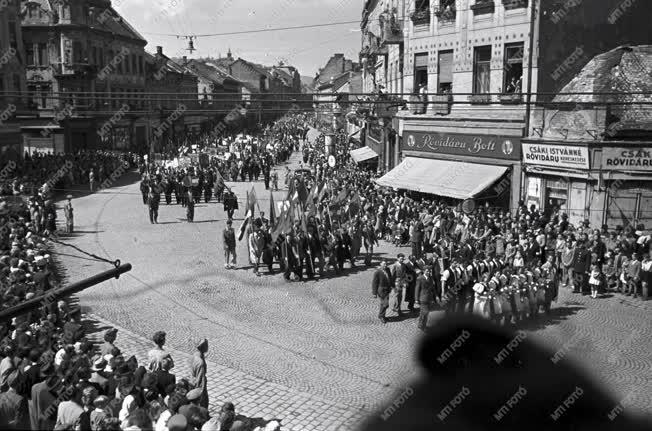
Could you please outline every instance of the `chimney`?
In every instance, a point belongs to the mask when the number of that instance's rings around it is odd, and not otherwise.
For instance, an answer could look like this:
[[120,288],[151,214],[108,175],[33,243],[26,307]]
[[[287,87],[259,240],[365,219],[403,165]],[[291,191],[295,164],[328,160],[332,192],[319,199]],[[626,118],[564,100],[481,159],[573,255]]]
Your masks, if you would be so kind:
[[157,55],[163,55],[163,50],[162,46],[156,46],[156,51]]
[[183,63],[184,65],[187,64],[187,56],[184,55],[182,58],[183,58]]

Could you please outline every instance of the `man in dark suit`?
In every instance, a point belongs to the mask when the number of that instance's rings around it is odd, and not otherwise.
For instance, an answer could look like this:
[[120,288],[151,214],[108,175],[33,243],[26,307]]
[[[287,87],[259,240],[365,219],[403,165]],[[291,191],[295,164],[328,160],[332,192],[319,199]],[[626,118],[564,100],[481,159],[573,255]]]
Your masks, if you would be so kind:
[[50,407],[55,404],[56,398],[51,389],[55,387],[57,382],[57,378],[54,374],[54,364],[51,362],[46,362],[40,368],[40,377],[44,380],[32,386],[31,391],[31,400],[29,403],[29,416],[32,430],[49,430],[54,428],[56,420],[56,410]]
[[574,289],[574,293],[581,293],[586,291],[588,287],[589,274],[591,265],[591,254],[589,250],[587,250],[585,240],[579,239],[577,245],[573,264],[574,284],[573,282]]
[[372,281],[372,293],[375,298],[379,298],[379,310],[378,317],[382,323],[386,323],[387,321],[385,314],[389,306],[389,295],[393,285],[391,272],[387,266],[387,261],[382,260],[380,266],[374,273]]
[[156,388],[158,392],[163,398],[167,395],[166,390],[170,385],[176,384],[176,376],[168,371],[171,369],[173,363],[170,356],[168,355],[161,360],[161,367],[156,371],[152,373],[154,375],[156,383]]
[[526,264],[530,265],[540,263],[542,254],[541,246],[536,242],[534,234],[530,233],[528,237],[528,243],[524,250],[524,257]]
[[29,428],[29,417],[28,402],[26,397],[19,394],[18,390],[21,383],[18,370],[15,370],[9,375],[7,380],[9,388],[8,392],[0,393],[0,429],[5,430],[25,430]]
[[426,330],[428,315],[432,308],[435,300],[437,297],[437,293],[434,281],[432,275],[432,267],[426,266],[424,269],[424,273],[418,276],[416,282],[416,295],[417,303],[420,307],[419,311],[418,328],[423,331]]

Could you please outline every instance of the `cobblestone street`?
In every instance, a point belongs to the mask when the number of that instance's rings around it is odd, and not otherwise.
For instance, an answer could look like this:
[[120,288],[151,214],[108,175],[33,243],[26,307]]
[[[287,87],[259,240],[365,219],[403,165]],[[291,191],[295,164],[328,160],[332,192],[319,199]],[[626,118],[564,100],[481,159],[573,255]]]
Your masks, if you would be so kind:
[[[418,373],[412,353],[419,338],[415,316],[383,325],[376,319],[377,303],[371,296],[370,282],[373,269],[357,266],[344,276],[303,283],[286,283],[280,274],[256,277],[247,263],[246,241],[238,242],[238,271],[224,270],[221,235],[226,219],[220,203],[197,204],[194,223],[187,223],[182,206],[161,206],[158,225],[151,224],[141,198],[135,173],[129,173],[114,187],[74,200],[76,233],[67,239],[71,244],[104,257],[131,263],[134,269],[120,278],[88,289],[79,295],[83,310],[103,328],[115,324],[120,330],[116,346],[142,359],[153,344],[148,340],[157,329],[167,331],[168,347],[174,349],[177,376],[189,376],[186,359],[192,352],[191,340],[201,336],[209,339],[209,383],[212,409],[229,399],[235,403],[237,412],[252,417],[279,418],[289,430],[353,430],[359,420],[405,387],[406,382]],[[618,295],[596,300],[563,290],[550,318],[541,318],[541,325],[526,329],[553,351],[563,348],[620,399],[627,397],[633,411],[643,411],[652,405],[652,326],[649,319],[652,302],[642,302]],[[60,255],[69,283],[108,269],[108,264]],[[235,214],[234,229],[241,223],[246,192],[252,183],[230,183],[239,198],[241,210]],[[269,193],[262,183],[254,183],[261,211],[269,212]],[[375,256],[396,257],[397,249],[382,242]],[[58,251],[70,255],[77,253],[59,245]],[[275,201],[284,199],[284,190],[274,194]],[[299,163],[296,153],[291,164]]]

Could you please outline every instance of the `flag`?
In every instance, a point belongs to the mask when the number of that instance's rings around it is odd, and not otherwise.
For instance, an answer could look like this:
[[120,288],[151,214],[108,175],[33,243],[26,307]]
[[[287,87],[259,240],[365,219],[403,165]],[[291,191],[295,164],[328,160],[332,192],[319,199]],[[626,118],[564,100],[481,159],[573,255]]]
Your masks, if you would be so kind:
[[277,222],[271,234],[272,236],[272,242],[276,243],[280,235],[286,233],[291,229],[292,225],[292,211],[294,211],[294,205],[290,205],[290,207],[282,209]]
[[271,190],[270,191],[270,206],[269,215],[270,225],[271,227],[275,227],[276,221],[276,208],[275,206],[273,194]]
[[255,189],[252,187],[251,193],[247,193],[247,199],[246,208],[247,208],[243,222],[239,229],[238,242],[242,240],[249,224],[252,223],[252,220],[255,213],[255,207],[257,204]]
[[350,216],[354,216],[358,214],[360,212],[361,208],[361,202],[359,194],[357,192],[352,196],[347,208],[347,212],[348,212]]
[[322,202],[329,190],[329,186],[327,182],[323,182],[321,186],[318,193],[317,199],[318,203]]

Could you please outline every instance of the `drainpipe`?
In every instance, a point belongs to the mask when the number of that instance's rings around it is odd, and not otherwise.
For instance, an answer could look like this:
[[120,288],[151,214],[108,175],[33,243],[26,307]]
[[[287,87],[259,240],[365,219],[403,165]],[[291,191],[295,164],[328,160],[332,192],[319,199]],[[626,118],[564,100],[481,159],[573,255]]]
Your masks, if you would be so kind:
[[[539,13],[538,0],[531,0],[530,29],[528,63],[528,76],[526,100],[525,128],[524,133],[524,137],[529,136],[532,98],[531,92],[532,88],[533,62],[534,42],[535,20],[538,20]],[[525,188],[525,174],[524,170],[521,170],[520,177],[520,181],[519,200],[525,198],[524,194]],[[512,212],[516,211],[513,207]]]

